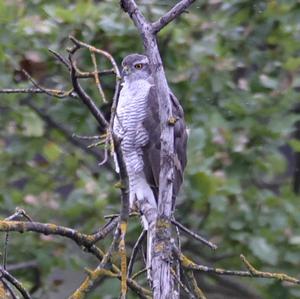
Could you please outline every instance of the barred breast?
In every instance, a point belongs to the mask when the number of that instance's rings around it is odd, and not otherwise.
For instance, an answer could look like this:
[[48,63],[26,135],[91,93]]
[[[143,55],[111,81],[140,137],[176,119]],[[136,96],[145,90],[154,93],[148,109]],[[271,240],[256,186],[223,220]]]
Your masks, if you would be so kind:
[[143,170],[142,147],[146,145],[148,141],[148,134],[143,125],[143,121],[147,114],[147,100],[150,89],[152,85],[146,80],[138,80],[131,83],[125,82],[121,91],[117,108],[113,129],[115,134],[121,138],[121,146],[129,177]]

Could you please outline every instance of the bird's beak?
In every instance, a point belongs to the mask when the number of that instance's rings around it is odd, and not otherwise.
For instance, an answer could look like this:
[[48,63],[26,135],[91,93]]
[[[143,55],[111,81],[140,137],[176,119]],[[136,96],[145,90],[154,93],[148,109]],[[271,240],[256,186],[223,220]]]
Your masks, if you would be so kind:
[[129,67],[128,66],[124,66],[122,70],[122,77],[129,75],[130,71]]

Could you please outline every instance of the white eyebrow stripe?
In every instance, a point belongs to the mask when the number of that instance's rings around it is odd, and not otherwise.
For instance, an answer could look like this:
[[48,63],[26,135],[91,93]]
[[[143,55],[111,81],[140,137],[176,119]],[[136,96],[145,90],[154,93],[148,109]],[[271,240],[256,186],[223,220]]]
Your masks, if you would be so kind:
[[147,64],[148,63],[148,59],[144,59],[142,60],[137,61],[133,64],[140,64],[138,63],[143,64]]

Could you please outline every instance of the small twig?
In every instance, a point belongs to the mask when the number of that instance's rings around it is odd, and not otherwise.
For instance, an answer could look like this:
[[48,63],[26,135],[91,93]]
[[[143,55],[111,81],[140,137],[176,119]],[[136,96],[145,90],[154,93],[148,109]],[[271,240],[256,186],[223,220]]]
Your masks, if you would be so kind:
[[85,104],[96,119],[104,131],[108,126],[108,123],[104,116],[100,110],[89,95],[85,92],[81,86],[78,81],[78,79],[76,76],[76,72],[74,66],[73,57],[72,57],[75,52],[80,48],[76,47],[75,47],[69,50],[69,59],[71,66],[71,78],[73,86],[75,91],[83,102]]
[[104,255],[100,263],[95,270],[87,270],[87,276],[83,282],[81,284],[69,298],[70,299],[84,298],[84,295],[88,293],[91,289],[95,283],[97,281],[103,276],[118,277],[118,274],[117,274],[105,269],[105,268],[108,263],[115,248],[116,243],[120,236],[120,232],[118,227],[115,231],[113,240],[108,250]]
[[4,247],[4,251],[3,255],[2,264],[3,268],[6,270],[7,257],[8,251],[9,235],[8,231],[5,235]]
[[111,54],[101,49],[96,48],[90,45],[85,43],[78,40],[74,37],[73,36],[69,36],[70,40],[78,47],[83,47],[88,49],[91,51],[104,56],[110,61],[114,69],[117,78],[120,78],[120,73],[117,65]]
[[146,268],[140,270],[134,274],[132,275],[131,279],[135,279],[139,276],[146,272],[147,272],[148,268],[147,270],[147,266]]
[[15,210],[16,210],[15,213],[10,216],[4,219],[7,221],[11,221],[14,220],[20,216],[24,217],[26,219],[31,222],[32,222],[32,220],[30,216],[25,212],[26,211],[17,207]]
[[33,268],[38,268],[38,262],[35,260],[29,260],[31,261],[22,262],[15,264],[11,264],[7,266],[7,271],[13,272],[14,271],[26,269]]
[[86,136],[80,135],[73,133],[72,135],[72,139],[73,138],[84,140],[99,140],[103,138],[104,137],[100,135],[90,136]]
[[218,246],[209,241],[204,238],[196,233],[190,230],[180,223],[174,219],[170,221],[174,224],[174,225],[187,234],[191,236],[195,239],[210,247],[211,249],[216,250]]
[[13,299],[18,299],[18,298],[14,293],[10,285],[2,278],[1,277],[1,282],[5,288],[9,293],[12,298]]
[[101,228],[94,234],[90,235],[81,233],[73,229],[67,227],[61,226],[54,224],[35,222],[14,221],[10,221],[0,220],[0,231],[6,232],[10,232],[14,231],[17,232],[21,232],[30,231],[47,235],[57,235],[71,239],[75,242],[80,246],[84,246],[89,249],[94,243],[102,239],[112,230],[115,225],[116,220],[115,219],[103,227],[103,231]]
[[189,270],[188,272],[187,270],[187,276],[189,280],[189,283],[192,289],[193,293],[197,299],[207,299],[203,292],[198,286],[196,279],[195,279],[193,271]]
[[[32,220],[29,215],[25,212],[26,211],[17,207],[15,213],[10,216],[4,219],[7,221],[11,221],[21,216],[28,220],[28,221],[32,221]],[[5,235],[4,249],[3,260],[2,265],[3,263],[3,267],[6,271],[7,258],[8,250],[9,237],[9,235],[8,231]]]
[[69,96],[72,96],[73,92],[73,89],[72,89],[68,91],[64,91],[60,90],[52,89],[45,88],[38,84],[29,74],[26,70],[22,69],[22,72],[27,78],[35,87],[40,89],[41,90],[46,94],[53,97],[62,98]]
[[7,88],[3,88],[5,89],[0,89],[0,94],[12,94],[25,93],[36,94],[45,93],[44,91],[39,88],[25,88],[17,89]]
[[174,6],[174,7],[158,20],[156,22],[152,23],[152,29],[155,34],[156,34],[162,29],[176,18],[186,10],[195,0],[182,0]]
[[[104,218],[105,219],[115,218],[120,216],[120,214],[108,214],[110,215],[105,215]],[[138,217],[142,215],[138,212],[131,212],[129,215],[129,217]]]
[[130,277],[133,269],[133,267],[137,253],[146,235],[147,231],[145,230],[143,230],[135,244],[132,250],[132,251],[130,259],[128,266],[128,271],[127,276]]
[[46,94],[56,97],[53,93],[58,94],[60,94],[59,98],[68,97],[74,98],[78,98],[78,96],[73,92],[66,94],[63,96],[62,96],[65,92],[61,90],[51,89],[30,88],[23,88],[17,89],[7,88],[3,88],[5,89],[0,89],[0,94]]
[[186,286],[185,286],[176,273],[172,268],[171,271],[172,274],[175,278],[181,288],[185,291],[188,296],[188,298],[192,299],[196,298],[195,297]]
[[107,223],[100,229],[94,234],[92,236],[93,241],[91,242],[94,244],[100,240],[104,239],[106,235],[108,235],[117,225],[119,221],[119,220],[118,216],[117,218],[110,219],[108,223]]
[[48,49],[49,52],[54,55],[57,60],[67,67],[68,70],[70,71],[71,68],[69,63],[68,63],[67,59],[57,52],[51,49]]
[[3,278],[5,279],[15,287],[22,295],[25,299],[31,299],[31,297],[30,295],[18,280],[2,267],[0,267],[0,273],[1,273]]
[[220,268],[215,268],[197,264],[188,258],[184,255],[176,247],[173,243],[173,251],[176,257],[180,260],[181,264],[184,268],[192,270],[220,275],[238,276],[245,277],[252,277],[263,278],[276,279],[281,281],[285,281],[296,284],[300,284],[300,280],[283,273],[275,273],[259,271],[254,268],[245,258],[242,254],[241,258],[245,265],[252,271],[228,270]]
[[[92,78],[94,77],[94,72],[78,72],[77,76],[77,77],[81,79]],[[115,72],[113,68],[111,69],[103,70],[98,72],[98,76],[103,77],[101,76],[115,75]],[[78,71],[78,69],[76,70]]]
[[[178,280],[181,281],[181,270],[180,272],[181,268],[180,263],[177,259],[175,262],[175,265],[176,273],[175,273]],[[179,250],[181,251],[181,244],[180,231],[178,227],[176,225],[175,227],[177,239],[177,245]],[[180,287],[178,284],[177,289],[178,293],[180,293]],[[173,270],[172,268],[171,272]]]
[[102,98],[104,103],[107,103],[106,97],[101,84],[98,70],[96,58],[95,54],[96,53],[91,50],[90,49],[90,53],[92,60],[92,61],[94,68],[94,77],[97,88]]
[[255,269],[245,257],[245,256],[241,254],[240,257],[242,261],[245,265],[249,271],[249,276],[263,278],[267,278],[276,279],[281,281],[285,281],[296,284],[300,284],[300,280],[290,276],[284,273],[277,273],[258,271],[260,270]]

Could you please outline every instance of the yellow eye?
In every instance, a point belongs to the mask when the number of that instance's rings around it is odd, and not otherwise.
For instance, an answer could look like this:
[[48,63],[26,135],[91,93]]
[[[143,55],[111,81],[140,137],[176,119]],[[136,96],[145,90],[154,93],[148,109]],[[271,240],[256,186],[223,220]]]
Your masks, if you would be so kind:
[[140,63],[136,64],[133,66],[137,69],[141,69],[143,65]]

